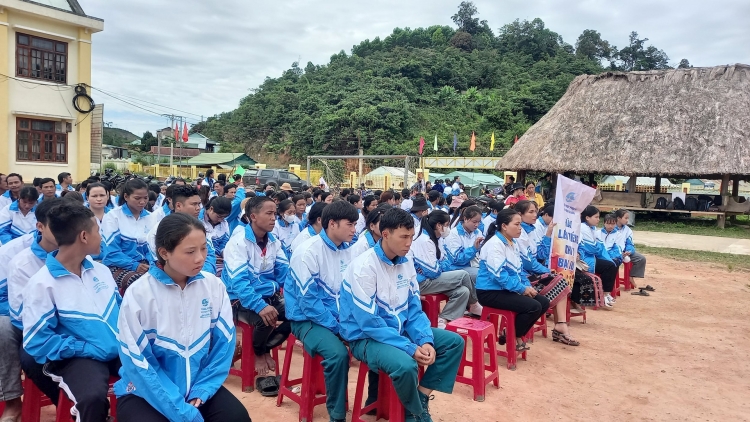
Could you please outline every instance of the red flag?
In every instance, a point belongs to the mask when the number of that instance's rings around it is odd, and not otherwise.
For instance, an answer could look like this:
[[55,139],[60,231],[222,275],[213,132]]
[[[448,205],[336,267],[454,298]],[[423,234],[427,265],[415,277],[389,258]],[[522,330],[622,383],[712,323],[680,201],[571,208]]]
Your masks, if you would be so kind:
[[476,147],[476,141],[475,134],[473,131],[472,134],[470,148],[469,147],[470,151],[474,151]]
[[189,139],[189,137],[187,124],[185,121],[183,129],[182,138],[183,142],[187,143]]
[[425,141],[423,137],[420,137],[419,148],[419,154],[421,155],[423,154],[423,150],[425,143]]
[[175,142],[179,140],[180,138],[179,127],[177,123],[176,122],[174,132],[174,136]]
[[515,137],[514,144],[518,142],[518,136],[516,135]]

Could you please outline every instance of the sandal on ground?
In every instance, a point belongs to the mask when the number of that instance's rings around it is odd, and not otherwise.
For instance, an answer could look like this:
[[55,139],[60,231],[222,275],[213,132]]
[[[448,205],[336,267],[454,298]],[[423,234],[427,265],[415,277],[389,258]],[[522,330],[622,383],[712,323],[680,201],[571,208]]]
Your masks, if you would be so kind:
[[654,289],[651,285],[647,285],[644,287],[638,289],[642,290],[651,291],[651,292],[655,291],[655,287]]
[[498,340],[499,345],[505,345],[506,343],[506,338],[505,331],[503,331],[502,334],[499,335]]
[[276,377],[270,376],[268,377],[260,377],[256,379],[256,388],[260,394],[264,397],[274,397],[278,395],[279,386],[276,381]]
[[530,350],[530,349],[526,343],[522,343],[520,344],[516,344],[516,351],[518,352],[522,352]]
[[644,289],[640,289],[636,292],[632,292],[631,295],[648,296],[650,296],[650,294],[646,291]]
[[571,346],[579,346],[580,344],[579,342],[573,339],[568,335],[561,332],[555,329],[552,330],[553,341],[562,343],[563,344]]

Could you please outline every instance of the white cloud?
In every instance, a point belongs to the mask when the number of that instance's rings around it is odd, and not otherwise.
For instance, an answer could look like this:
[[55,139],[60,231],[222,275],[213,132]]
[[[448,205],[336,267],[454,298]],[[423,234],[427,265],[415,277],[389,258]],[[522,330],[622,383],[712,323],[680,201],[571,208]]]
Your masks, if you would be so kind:
[[[348,54],[352,46],[367,38],[385,37],[396,27],[424,27],[437,24],[450,25],[460,0],[389,0],[373,1],[349,0],[310,1],[294,0],[270,2],[227,0],[212,2],[197,0],[168,1],[162,0],[79,0],[87,14],[105,19],[105,31],[94,35],[93,85],[107,91],[146,100],[200,115],[207,116],[234,109],[240,100],[267,77],[277,77],[295,61],[326,64],[331,56],[343,49]],[[481,19],[486,19],[494,31],[517,18],[524,19],[542,18],[547,27],[561,34],[571,45],[585,28],[598,30],[603,38],[620,47],[626,44],[630,31],[634,30],[668,54],[673,65],[685,57],[695,66],[710,66],[737,62],[750,63],[750,27],[745,23],[750,11],[750,2],[742,0],[720,0],[708,2],[694,0],[676,1],[633,0],[619,3],[596,0],[539,1],[511,0],[502,1],[475,0]],[[160,118],[138,110],[95,92],[95,100],[105,103],[106,119],[138,134],[166,125],[156,123]],[[170,110],[145,105],[161,114]],[[195,121],[200,117],[189,115]]]

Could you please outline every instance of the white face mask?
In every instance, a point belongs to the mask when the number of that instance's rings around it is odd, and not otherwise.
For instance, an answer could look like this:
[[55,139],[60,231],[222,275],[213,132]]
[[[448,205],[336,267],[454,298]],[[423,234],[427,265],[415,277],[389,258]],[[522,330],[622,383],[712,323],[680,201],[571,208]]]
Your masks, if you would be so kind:
[[445,239],[450,235],[450,231],[449,227],[443,226],[443,230],[441,234],[441,238]]
[[291,224],[295,222],[295,216],[293,215],[284,215],[283,219],[288,223]]

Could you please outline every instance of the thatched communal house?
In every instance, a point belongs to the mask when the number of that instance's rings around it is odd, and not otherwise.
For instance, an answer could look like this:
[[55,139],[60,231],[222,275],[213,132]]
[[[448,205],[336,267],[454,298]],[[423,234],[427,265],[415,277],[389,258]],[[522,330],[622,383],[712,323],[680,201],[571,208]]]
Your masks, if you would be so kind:
[[528,170],[562,173],[650,176],[657,176],[657,193],[661,177],[701,177],[723,179],[722,195],[727,195],[730,181],[734,180],[734,195],[740,179],[750,175],[750,66],[742,64],[724,66],[623,73],[615,72],[579,76],[570,85],[566,93],[544,117],[526,132],[498,164],[498,169],[517,171],[522,175]]

